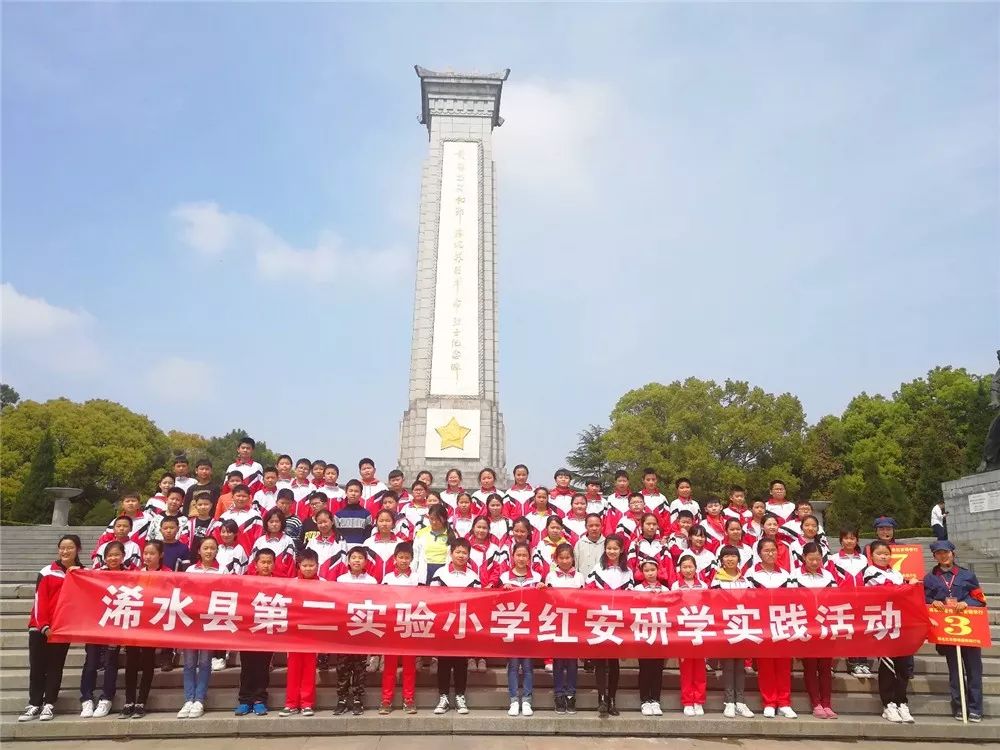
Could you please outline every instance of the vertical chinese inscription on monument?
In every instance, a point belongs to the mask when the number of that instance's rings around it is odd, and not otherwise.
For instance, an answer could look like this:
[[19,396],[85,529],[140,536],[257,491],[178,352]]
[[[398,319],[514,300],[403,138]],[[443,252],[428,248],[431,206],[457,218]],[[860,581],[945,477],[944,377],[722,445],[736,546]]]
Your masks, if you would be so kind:
[[479,373],[479,147],[477,142],[443,141],[442,174],[430,387],[431,395],[478,396],[480,392]]

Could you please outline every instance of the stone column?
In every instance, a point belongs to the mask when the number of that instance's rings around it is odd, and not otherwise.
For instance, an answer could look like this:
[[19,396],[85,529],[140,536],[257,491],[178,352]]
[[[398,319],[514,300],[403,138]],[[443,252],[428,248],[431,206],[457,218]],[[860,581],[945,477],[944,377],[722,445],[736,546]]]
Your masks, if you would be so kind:
[[429,145],[422,176],[408,408],[402,418],[399,465],[409,481],[423,468],[432,471],[437,486],[444,485],[444,473],[453,466],[463,470],[466,486],[474,486],[480,467],[494,467],[502,481],[505,477],[505,435],[498,400],[497,364],[498,346],[495,250],[496,204],[491,132],[503,122],[499,114],[501,90],[510,70],[497,74],[438,73],[416,66],[421,85],[422,111],[420,120],[428,129]]

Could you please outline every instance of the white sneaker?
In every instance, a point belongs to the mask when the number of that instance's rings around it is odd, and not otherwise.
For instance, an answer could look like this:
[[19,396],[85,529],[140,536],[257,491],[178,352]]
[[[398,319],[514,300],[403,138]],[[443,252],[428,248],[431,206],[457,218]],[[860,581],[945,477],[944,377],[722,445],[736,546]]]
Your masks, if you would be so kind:
[[176,716],[179,719],[185,719],[190,717],[190,713],[192,701],[186,701],[178,712]]
[[735,703],[724,703],[723,716],[726,718],[735,718],[736,714]]
[[94,704],[92,700],[88,700],[81,703],[81,709],[80,718],[90,718],[94,716]]
[[695,711],[693,705],[688,705],[683,707],[683,714],[686,716],[691,717],[695,716]]
[[485,658],[478,659],[478,665],[479,671],[483,672],[487,671],[487,663]]
[[693,708],[696,716],[704,716],[704,710],[703,706],[699,704],[695,704]]
[[521,714],[524,716],[533,716],[533,711],[530,700],[522,700],[521,709]]
[[764,707],[762,715],[766,718],[775,718],[775,711],[774,707]]
[[640,710],[641,714],[645,716],[649,716],[653,715],[652,713],[651,704],[648,702],[642,702]]
[[894,723],[902,723],[903,720],[895,703],[890,703],[885,708],[883,712],[882,717],[887,720]]
[[223,671],[226,667],[226,660],[223,658],[212,658],[211,663],[211,668],[213,672]]
[[39,717],[40,721],[51,721],[54,717],[54,708],[53,704],[44,704],[41,710]]
[[23,722],[39,719],[40,707],[29,704],[18,718],[18,722]]
[[455,695],[455,701],[458,714],[468,714],[469,712],[465,697],[464,695]]
[[204,713],[204,707],[202,702],[198,701],[191,702],[191,707],[189,715],[189,718],[196,718],[201,717]]
[[655,716],[662,716],[663,714],[662,708],[660,702],[655,701],[650,704],[651,706],[652,714]]
[[508,716],[518,716],[520,711],[520,703],[517,698],[513,698],[510,702],[510,706],[508,712]]
[[449,710],[450,706],[448,696],[442,694],[439,699],[439,701],[433,712],[435,714],[440,715],[445,713]]
[[94,711],[94,718],[102,718],[108,716],[111,711],[112,705],[112,701],[107,699],[101,699],[98,703]]
[[782,717],[790,719],[794,719],[798,718],[796,712],[789,706],[783,706],[778,708],[778,712]]
[[916,723],[909,709],[907,704],[900,704],[897,709],[902,721],[905,723]]
[[472,672],[478,671],[477,663],[477,659],[471,658],[468,661],[468,670]]
[[544,670],[549,673],[553,672],[553,664],[549,663],[548,663],[544,665]]
[[754,714],[745,703],[735,703],[735,709],[736,713],[742,718],[753,718]]

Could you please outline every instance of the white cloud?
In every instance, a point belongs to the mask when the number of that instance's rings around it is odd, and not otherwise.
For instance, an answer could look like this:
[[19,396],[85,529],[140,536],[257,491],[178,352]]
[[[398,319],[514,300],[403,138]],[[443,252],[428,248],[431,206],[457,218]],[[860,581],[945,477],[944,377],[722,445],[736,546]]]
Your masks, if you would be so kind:
[[170,356],[158,362],[146,372],[145,381],[148,388],[159,400],[175,403],[186,403],[207,401],[218,394],[216,369],[207,363],[175,356]]
[[504,85],[501,111],[506,123],[493,135],[503,178],[518,186],[549,192],[554,189],[566,193],[586,192],[595,186],[593,164],[595,153],[601,151],[601,141],[611,130],[610,116],[619,107],[611,88],[603,83],[591,81],[569,81],[557,83],[530,80],[522,83],[514,81]]
[[24,361],[50,371],[71,375],[85,375],[99,371],[104,363],[93,334],[95,319],[85,310],[73,310],[53,305],[41,298],[30,297],[19,292],[12,284],[4,283],[0,288],[0,328],[5,358]]
[[349,247],[335,232],[323,232],[314,247],[299,248],[289,243],[263,222],[252,216],[224,210],[214,202],[180,204],[170,214],[177,226],[181,241],[187,246],[206,255],[216,256],[230,251],[251,252],[255,259],[258,275],[265,279],[286,280],[291,276],[315,283],[329,283],[347,278],[359,280],[367,278],[384,283],[387,277],[401,272],[409,267],[408,254],[396,248],[377,250]]

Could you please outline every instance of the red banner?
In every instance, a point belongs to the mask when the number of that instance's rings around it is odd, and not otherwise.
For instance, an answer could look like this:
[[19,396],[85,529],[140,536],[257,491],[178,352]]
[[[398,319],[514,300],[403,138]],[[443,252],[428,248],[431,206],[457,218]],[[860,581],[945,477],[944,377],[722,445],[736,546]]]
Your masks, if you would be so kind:
[[936,610],[928,607],[931,628],[928,637],[928,641],[941,645],[986,648],[992,646],[988,609],[984,607],[967,607],[959,612],[949,606],[942,610]]
[[66,577],[53,619],[52,641],[259,651],[509,657],[601,658],[825,656],[913,654],[926,639],[929,621],[921,585],[860,588],[709,590],[652,594],[635,591],[545,589],[494,590],[353,585],[253,576],[205,575],[75,570]]

